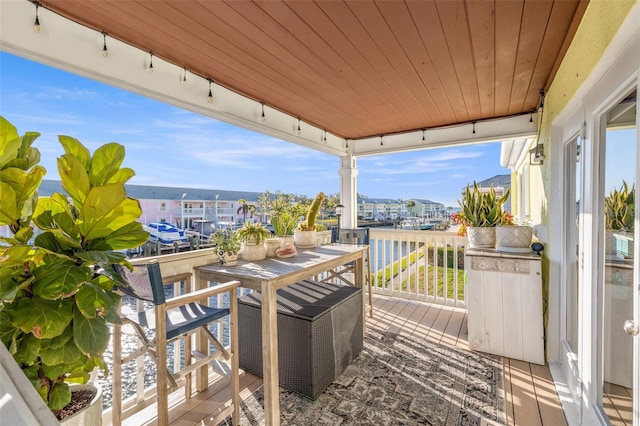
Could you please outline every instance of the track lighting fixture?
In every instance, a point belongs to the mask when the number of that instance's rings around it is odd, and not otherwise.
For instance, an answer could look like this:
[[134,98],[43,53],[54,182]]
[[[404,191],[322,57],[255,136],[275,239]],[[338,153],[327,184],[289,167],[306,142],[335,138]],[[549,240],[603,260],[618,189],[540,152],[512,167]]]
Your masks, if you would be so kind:
[[266,122],[266,118],[264,108],[264,102],[261,102],[261,113],[260,120],[263,124],[264,123]]
[[104,31],[102,32],[103,38],[103,48],[102,53],[103,57],[107,57],[109,53],[108,50],[106,43],[106,36],[108,34]]
[[186,80],[187,70],[185,66],[183,69],[183,77],[181,83],[182,86],[186,86],[187,84],[187,78]]
[[295,130],[296,135],[301,135],[301,122],[300,118],[298,118],[298,122],[297,126],[296,131]]
[[153,53],[151,52],[149,52],[150,56],[150,59],[148,69],[147,68],[148,73],[153,73],[154,69],[153,64]]
[[209,90],[207,99],[208,103],[212,104],[214,100],[212,92],[212,80],[210,79],[208,79],[209,86]]
[[39,33],[40,31],[40,23],[38,14],[39,2],[37,1],[33,3],[35,4],[35,19],[33,28],[35,33]]

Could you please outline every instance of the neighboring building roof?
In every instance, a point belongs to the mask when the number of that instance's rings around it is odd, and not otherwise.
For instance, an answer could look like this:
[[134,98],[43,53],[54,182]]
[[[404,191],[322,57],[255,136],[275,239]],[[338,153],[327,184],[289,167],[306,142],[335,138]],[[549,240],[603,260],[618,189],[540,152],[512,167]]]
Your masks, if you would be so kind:
[[398,204],[403,204],[407,202],[403,201],[399,201],[398,199],[376,198],[362,198],[358,197],[357,202],[361,204],[364,200],[365,204]]
[[[154,186],[135,185],[125,185],[128,195],[137,199],[181,200],[183,195],[187,194],[184,198],[185,201],[215,201],[218,194],[218,201],[236,201],[242,198],[248,202],[257,202],[261,193],[255,192],[206,189],[192,188],[181,188]],[[67,193],[62,187],[60,181],[52,180],[43,180],[39,190],[39,195],[44,196],[48,196],[56,192]]]
[[411,200],[421,204],[429,204],[440,205],[444,205],[441,203],[437,202],[426,199],[420,199],[412,198]]
[[496,187],[509,188],[511,184],[511,177],[510,173],[505,175],[497,175],[488,179],[484,180],[480,182],[477,182],[480,187],[485,187],[487,188],[491,186]]

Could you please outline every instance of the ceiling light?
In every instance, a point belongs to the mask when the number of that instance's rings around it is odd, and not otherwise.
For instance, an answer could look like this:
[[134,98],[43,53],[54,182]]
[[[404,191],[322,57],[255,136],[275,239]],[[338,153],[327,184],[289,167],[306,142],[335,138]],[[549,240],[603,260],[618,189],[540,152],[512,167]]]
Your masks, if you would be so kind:
[[380,139],[380,146],[383,146],[383,137],[381,134]]
[[187,78],[186,80],[187,70],[185,66],[183,76],[181,83],[182,86],[186,86],[187,84]]
[[301,135],[301,128],[300,124],[301,122],[300,118],[298,118],[298,122],[296,132],[295,130],[296,135]]
[[533,112],[530,113],[529,127],[534,127],[535,124],[533,120],[533,115],[532,117]]
[[40,31],[40,23],[38,13],[39,4],[36,0],[35,5],[35,11],[36,11],[34,24],[33,28],[35,33],[39,33]]
[[208,103],[212,104],[214,100],[212,92],[211,84],[212,86],[212,80],[210,79],[208,79],[209,85],[209,90],[207,99]]
[[324,132],[323,143],[326,144],[327,142],[327,132],[325,128]]
[[150,53],[150,60],[148,70],[147,68],[148,73],[153,73],[154,69],[153,64],[153,54],[152,52],[148,52]]
[[423,129],[422,132],[422,143],[426,142],[426,136],[425,138],[426,129]]
[[475,136],[476,132],[475,127],[476,122],[474,122],[476,121],[472,122],[473,127],[472,134],[474,134]]
[[103,38],[103,43],[104,41],[102,53],[103,57],[107,57],[109,53],[108,50],[106,43],[106,34],[108,34],[104,31],[102,32]]
[[264,104],[265,103],[261,102],[261,113],[260,120],[263,124],[264,123],[266,122],[266,118],[264,110]]

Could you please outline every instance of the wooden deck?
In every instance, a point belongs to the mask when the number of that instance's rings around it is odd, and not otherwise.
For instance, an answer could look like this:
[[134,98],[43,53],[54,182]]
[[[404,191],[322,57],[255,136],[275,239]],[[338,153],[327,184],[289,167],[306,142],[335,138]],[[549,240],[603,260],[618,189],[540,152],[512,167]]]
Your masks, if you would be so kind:
[[[431,341],[467,349],[467,316],[465,310],[381,296],[374,296],[374,319],[368,319],[369,324],[378,328],[418,339],[427,339]],[[507,425],[548,425],[559,426],[567,424],[556,392],[551,377],[548,367],[505,358],[503,364]],[[215,425],[220,419],[215,418],[225,401],[230,399],[229,388],[224,386],[221,390],[212,388],[201,394],[196,393],[190,401],[181,400],[183,392],[175,392],[170,403],[170,424],[178,426],[195,425]],[[261,379],[247,372],[241,378],[241,398],[249,398],[254,390],[261,386]],[[145,410],[125,420],[124,425],[152,425],[156,422],[152,419],[155,403]]]

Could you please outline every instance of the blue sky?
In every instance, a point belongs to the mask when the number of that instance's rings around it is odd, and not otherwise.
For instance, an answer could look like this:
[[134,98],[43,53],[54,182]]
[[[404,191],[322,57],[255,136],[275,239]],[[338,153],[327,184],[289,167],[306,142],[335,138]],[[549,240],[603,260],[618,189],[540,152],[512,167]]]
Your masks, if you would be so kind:
[[[126,146],[125,166],[133,168],[137,175],[129,182],[133,184],[254,191],[275,190],[312,196],[318,192],[339,193],[338,158],[231,125],[69,73],[30,61],[4,52],[0,52],[0,113],[17,127],[20,134],[34,130],[43,134],[35,143],[42,153],[41,164],[48,170],[46,179],[58,179],[55,159],[64,152],[57,140],[58,133],[77,138],[92,151],[105,142],[118,142]],[[469,183],[510,172],[499,165],[500,143],[486,144],[362,158],[358,159],[358,193],[374,198],[429,199],[456,207],[461,189]]]

